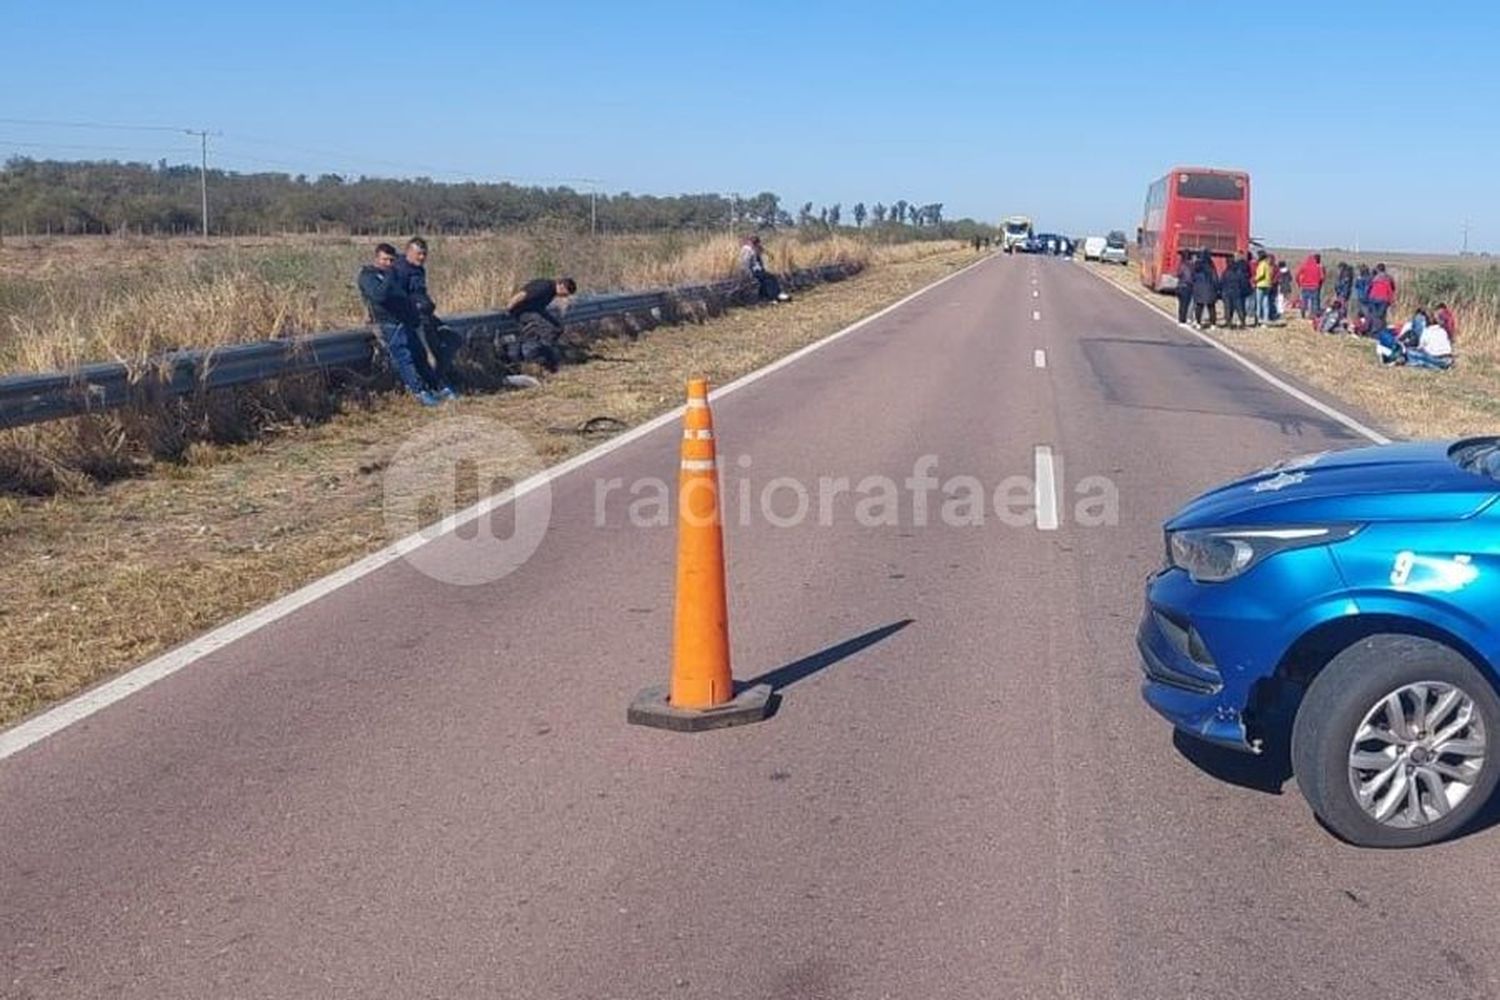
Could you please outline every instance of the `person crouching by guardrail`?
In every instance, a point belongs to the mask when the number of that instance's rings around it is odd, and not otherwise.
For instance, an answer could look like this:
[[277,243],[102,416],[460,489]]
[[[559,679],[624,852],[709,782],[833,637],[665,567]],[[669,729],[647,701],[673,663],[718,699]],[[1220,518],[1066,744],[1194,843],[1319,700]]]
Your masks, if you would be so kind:
[[414,359],[415,351],[421,349],[416,332],[418,323],[403,281],[395,268],[397,253],[391,244],[381,243],[375,247],[374,262],[361,268],[356,282],[368,309],[371,321],[377,328],[402,384],[424,406],[439,406],[440,398],[429,390],[418,371]]
[[780,302],[790,301],[790,296],[782,290],[778,278],[766,268],[763,257],[763,249],[759,236],[745,236],[741,245],[739,262],[741,270],[755,283],[758,297],[761,301]]
[[528,282],[512,295],[507,305],[507,311],[520,327],[520,352],[522,361],[539,363],[550,372],[556,372],[562,359],[556,342],[563,330],[563,325],[548,309],[555,299],[568,297],[577,291],[576,281],[570,277],[560,277],[555,279],[536,279]]
[[412,345],[413,362],[419,376],[440,399],[455,400],[458,396],[452,386],[452,363],[462,341],[453,330],[443,325],[436,315],[436,306],[428,291],[425,265],[429,252],[426,240],[414,236],[407,243],[403,254],[395,263],[395,271],[403,283],[417,322],[418,342]]

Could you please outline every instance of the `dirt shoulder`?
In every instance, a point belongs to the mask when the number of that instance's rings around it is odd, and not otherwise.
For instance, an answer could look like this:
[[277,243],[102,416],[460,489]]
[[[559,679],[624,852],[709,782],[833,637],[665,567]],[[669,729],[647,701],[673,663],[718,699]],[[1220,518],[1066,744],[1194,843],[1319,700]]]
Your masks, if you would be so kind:
[[[1379,365],[1372,340],[1346,335],[1331,335],[1316,333],[1311,324],[1292,317],[1285,326],[1209,331],[1209,335],[1251,358],[1264,363],[1364,412],[1393,434],[1408,438],[1446,438],[1496,432],[1500,425],[1500,371],[1492,361],[1463,357],[1461,340],[1458,363],[1448,372]],[[1082,265],[1175,319],[1175,298],[1150,292],[1140,285],[1137,269],[1089,263]]]
[[[0,574],[0,727],[280,596],[389,543],[382,513],[382,471],[403,440],[432,422],[435,414],[402,397],[385,396],[318,426],[289,429],[246,446],[193,448],[185,465],[160,465],[146,478],[118,482],[93,494],[30,500],[0,499],[0,540],[8,554]],[[808,344],[973,261],[977,255],[965,249],[873,267],[853,279],[808,290],[789,305],[737,310],[701,324],[659,328],[637,340],[601,341],[593,350],[606,358],[563,370],[537,389],[467,397],[440,412],[494,419],[520,431],[548,465],[599,443],[601,437],[556,432],[602,415],[632,426],[680,404],[685,378],[696,374],[721,384]]]

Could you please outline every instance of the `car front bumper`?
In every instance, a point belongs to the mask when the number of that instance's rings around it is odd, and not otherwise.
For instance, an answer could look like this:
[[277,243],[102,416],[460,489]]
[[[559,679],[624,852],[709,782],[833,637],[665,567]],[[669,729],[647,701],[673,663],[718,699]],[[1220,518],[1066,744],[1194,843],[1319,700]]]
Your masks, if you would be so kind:
[[1136,637],[1145,677],[1141,692],[1148,705],[1187,735],[1241,751],[1259,752],[1262,734],[1270,735],[1262,719],[1258,685],[1273,678],[1284,655],[1296,639],[1327,616],[1330,606],[1352,606],[1341,594],[1344,587],[1326,547],[1284,553],[1251,569],[1243,578],[1220,584],[1198,584],[1180,569],[1165,569],[1148,579],[1144,612]]
[[1222,681],[1212,681],[1202,665],[1194,662],[1171,631],[1171,626],[1149,602],[1136,636],[1144,675],[1141,692],[1148,706],[1172,723],[1175,728],[1198,739],[1244,752],[1260,752],[1259,742],[1252,743],[1247,734],[1243,715],[1244,703],[1234,692],[1227,692]]

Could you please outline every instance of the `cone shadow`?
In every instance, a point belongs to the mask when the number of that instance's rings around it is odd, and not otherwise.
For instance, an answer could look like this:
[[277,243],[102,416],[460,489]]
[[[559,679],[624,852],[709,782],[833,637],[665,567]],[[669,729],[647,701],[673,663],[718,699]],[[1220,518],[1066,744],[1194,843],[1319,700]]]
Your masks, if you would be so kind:
[[[887,638],[914,623],[914,619],[906,618],[877,628],[765,673],[745,682],[746,688],[763,684],[771,686],[774,695],[779,695],[781,690],[829,667]],[[777,701],[773,696],[773,707]]]

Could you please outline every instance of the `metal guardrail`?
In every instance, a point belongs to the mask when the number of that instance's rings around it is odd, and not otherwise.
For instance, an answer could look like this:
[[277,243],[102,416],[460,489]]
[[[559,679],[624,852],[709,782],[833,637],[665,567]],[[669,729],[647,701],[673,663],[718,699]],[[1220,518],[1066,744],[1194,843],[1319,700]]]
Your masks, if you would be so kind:
[[[376,356],[376,338],[369,326],[213,348],[174,351],[136,367],[116,362],[88,364],[70,372],[0,376],[0,428],[12,428],[172,397],[183,396],[315,371],[368,371]],[[739,280],[674,288],[577,298],[562,315],[569,326],[637,314],[654,313],[658,320],[673,303],[708,297],[729,297],[744,286]],[[468,343],[481,338],[498,337],[518,331],[515,321],[502,311],[448,316],[443,320]],[[794,282],[841,280],[858,269],[847,265],[831,265],[794,274]]]

